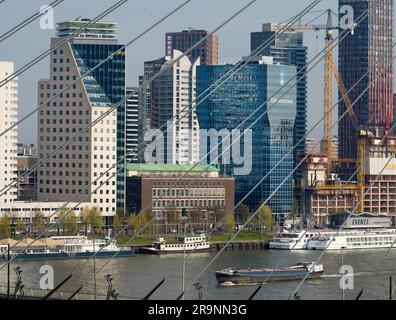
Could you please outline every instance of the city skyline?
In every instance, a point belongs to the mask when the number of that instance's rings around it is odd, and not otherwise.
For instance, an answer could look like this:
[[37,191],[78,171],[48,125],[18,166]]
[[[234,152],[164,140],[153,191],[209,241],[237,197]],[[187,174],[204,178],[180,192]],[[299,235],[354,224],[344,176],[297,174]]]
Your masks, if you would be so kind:
[[[244,2],[236,1],[227,1],[227,7],[222,6],[223,0],[211,5],[211,11],[204,20],[194,17],[195,11],[204,7],[205,2],[200,4],[192,2],[173,18],[169,19],[150,32],[150,37],[144,38],[127,49],[127,86],[138,86],[138,75],[143,74],[143,61],[155,59],[164,55],[164,41],[166,32],[178,32],[189,28],[210,30],[215,27],[229,15],[241,7]],[[250,53],[250,32],[261,31],[261,24],[265,22],[281,22],[293,15],[296,10],[310,1],[301,1],[297,4],[293,1],[281,0],[279,6],[268,6],[263,3],[258,2],[224,28],[219,31],[219,64],[234,63]],[[50,37],[56,33],[52,30],[40,30],[38,21],[5,42],[6,46],[2,48],[1,60],[11,60],[16,62],[16,66],[20,67],[33,57],[48,48]],[[117,10],[102,20],[118,22],[120,43],[125,43],[149,25],[149,21],[153,22],[168,12],[170,5],[176,6],[180,1],[163,4],[159,4],[149,0],[145,5],[139,4],[135,7],[140,10],[133,21],[139,21],[138,27],[131,32],[131,20],[126,13],[131,11]],[[34,85],[39,78],[45,78],[49,65],[49,59],[47,58],[29,71],[25,72],[19,81],[20,85],[20,117],[35,107],[31,101],[37,101],[36,92]],[[308,127],[322,116],[322,112],[311,112],[317,109],[317,105],[323,105],[320,87],[322,79],[323,69],[321,64],[308,75]],[[55,23],[61,21],[70,19],[79,15],[90,18],[95,16],[89,3],[79,5],[79,14],[74,13],[70,1],[55,8]],[[37,143],[31,139],[36,130],[35,119],[29,119],[19,131],[19,142],[28,143]],[[308,61],[316,54],[316,32],[306,32],[304,35],[305,41],[304,45],[308,46]],[[18,46],[18,41],[27,41],[33,31],[35,35],[35,47],[27,52],[23,50],[12,50]],[[42,3],[33,1],[22,8],[18,8],[20,19],[40,7]],[[11,28],[19,18],[9,21],[6,16],[0,23],[0,27],[6,30]],[[336,11],[337,3],[320,4],[317,8],[322,9],[331,8]],[[318,47],[323,48],[323,36],[319,33]],[[103,1],[98,11],[109,5],[110,1]],[[3,5],[11,11],[14,4],[8,3]],[[314,132],[314,136],[320,136],[322,129]],[[130,4],[126,3],[125,8]]]
[[[0,39],[0,226],[0,300],[186,300],[229,299],[237,302],[219,307],[195,302],[193,314],[226,316],[248,313],[236,306],[246,300],[327,300],[394,299],[396,226],[396,135],[393,48],[394,0],[278,0],[277,4],[256,0],[178,0],[137,2],[125,0],[57,0],[55,12],[34,1],[0,21],[0,29],[7,24]],[[191,313],[192,308],[168,309],[157,304],[140,318]],[[1,13],[8,11],[23,0],[0,0]],[[18,16],[42,10],[42,20]],[[40,53],[37,63],[24,65]],[[296,262],[301,250],[306,262]],[[97,14],[112,11],[98,20]],[[304,284],[306,280],[316,280],[310,285]]]

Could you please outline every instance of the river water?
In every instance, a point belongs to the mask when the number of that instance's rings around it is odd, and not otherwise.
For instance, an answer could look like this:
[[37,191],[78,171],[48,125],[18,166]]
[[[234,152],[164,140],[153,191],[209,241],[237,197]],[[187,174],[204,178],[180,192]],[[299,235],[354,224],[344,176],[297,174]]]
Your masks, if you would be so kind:
[[[307,280],[298,293],[301,299],[342,299],[342,291],[340,287],[340,270],[342,257],[345,265],[353,266],[354,273],[353,284],[354,290],[344,290],[345,299],[354,299],[363,288],[361,299],[389,299],[389,278],[391,275],[396,283],[396,248],[391,253],[384,259],[387,250],[363,251],[344,251],[343,256],[338,252],[327,252],[320,262],[324,265],[325,273],[323,278],[312,280]],[[152,297],[152,299],[176,299],[181,292],[182,284],[183,254],[173,255],[136,255],[132,257],[114,259],[96,276],[97,298],[102,299],[106,293],[106,282],[103,275],[111,274],[113,278],[113,287],[119,294],[121,298],[138,299],[144,296],[164,278],[165,282]],[[303,261],[314,261],[323,252],[319,251],[300,251],[254,250],[238,251],[227,250],[221,254],[202,276],[199,281],[203,287],[202,292],[204,300],[208,299],[215,300],[223,299],[230,300],[246,300],[257,287],[251,286],[218,287],[214,275],[216,270],[231,266],[242,267],[269,267],[286,266]],[[64,296],[68,296],[67,292],[73,292],[82,284],[91,279],[94,268],[93,260],[76,260],[24,261],[13,263],[12,267],[19,265],[22,270],[22,279],[27,295],[31,288],[40,288],[40,267],[47,265],[52,266],[55,274],[55,285],[63,280],[69,273],[73,272],[73,276],[62,289]],[[192,254],[186,263],[186,299],[197,299],[197,292],[192,285],[192,281],[201,270],[218,252]],[[265,285],[254,299],[287,299],[300,282],[293,281]],[[5,287],[7,276],[6,267],[0,271],[0,284]],[[83,292],[90,293],[94,292],[93,280],[84,287]],[[108,258],[95,259],[96,270],[101,268]],[[15,281],[15,273],[11,267],[11,292]]]

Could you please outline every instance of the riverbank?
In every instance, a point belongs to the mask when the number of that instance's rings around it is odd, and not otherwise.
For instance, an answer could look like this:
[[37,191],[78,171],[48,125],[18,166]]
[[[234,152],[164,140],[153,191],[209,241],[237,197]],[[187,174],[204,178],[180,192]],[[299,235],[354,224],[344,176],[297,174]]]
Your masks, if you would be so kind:
[[[131,241],[132,236],[127,236],[123,235],[116,238],[118,245],[124,245],[127,243],[133,246],[139,246],[150,245],[152,242],[157,240],[159,238],[156,236],[139,236],[135,238]],[[241,231],[238,235],[232,242],[251,241],[270,241],[274,236],[274,234],[268,233],[255,232],[245,231]],[[230,233],[213,233],[207,238],[212,243],[224,243],[230,240],[234,235]],[[178,237],[182,237],[184,235],[159,235],[163,238],[168,242],[175,242]]]

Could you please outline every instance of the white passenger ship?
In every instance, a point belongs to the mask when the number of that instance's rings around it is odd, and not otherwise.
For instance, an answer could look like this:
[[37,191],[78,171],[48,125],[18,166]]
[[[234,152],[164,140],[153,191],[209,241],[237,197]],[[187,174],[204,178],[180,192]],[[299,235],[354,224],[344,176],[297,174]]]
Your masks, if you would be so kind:
[[323,232],[311,238],[308,243],[307,249],[312,250],[329,250],[352,249],[365,249],[388,248],[395,246],[396,240],[396,229],[386,229],[384,230],[352,230],[336,232]]
[[295,231],[289,231],[284,229],[277,234],[272,240],[269,244],[269,249],[290,250],[300,250],[307,249],[308,242],[311,237],[318,235],[317,231],[302,230],[297,232]]
[[[0,241],[0,260],[8,260],[8,244],[11,249],[9,253],[11,258],[15,256],[20,260],[60,259],[68,259],[89,258],[95,255],[95,257],[111,257],[116,254],[119,257],[128,257],[133,255],[133,251],[129,248],[118,247],[115,240],[113,240],[108,237],[104,239],[91,240],[84,236],[56,236],[48,238],[44,238],[36,240],[26,238],[19,242],[12,239],[5,239]],[[28,250],[24,248],[28,246]]]
[[200,236],[183,237],[179,237],[175,243],[167,243],[164,238],[159,238],[158,241],[153,242],[151,246],[147,247],[141,248],[141,252],[145,253],[154,254],[178,253],[189,252],[198,252],[210,250],[211,246],[205,235],[198,235]]

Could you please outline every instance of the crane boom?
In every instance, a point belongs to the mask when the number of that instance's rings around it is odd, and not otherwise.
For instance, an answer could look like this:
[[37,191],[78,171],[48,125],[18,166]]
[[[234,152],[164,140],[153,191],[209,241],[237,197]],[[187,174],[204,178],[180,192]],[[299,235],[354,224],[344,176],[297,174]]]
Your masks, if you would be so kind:
[[[328,14],[327,25],[294,24],[289,26],[286,24],[268,23],[263,25],[263,31],[269,31],[278,32],[285,29],[292,31],[299,31],[312,30],[317,31],[322,30],[326,30],[325,47],[325,62],[324,103],[324,137],[326,149],[326,155],[328,159],[328,176],[332,173],[333,153],[333,136],[332,132],[333,122],[332,112],[333,98],[333,80],[332,75],[334,72],[338,87],[344,102],[349,116],[355,129],[358,134],[358,154],[356,162],[358,168],[357,179],[358,203],[357,211],[361,214],[364,210],[365,174],[366,141],[371,132],[360,130],[355,113],[344,82],[333,59],[333,36],[331,30],[338,29],[332,25],[331,16],[331,10],[327,10]],[[347,162],[351,162],[352,159],[343,159]]]
[[325,56],[325,71],[324,94],[324,137],[326,148],[326,153],[328,161],[328,176],[330,176],[332,171],[333,155],[333,135],[332,131],[333,121],[332,113],[333,97],[333,77],[332,79],[333,52],[332,48],[333,40],[332,33],[329,29],[326,33],[326,38],[325,43],[326,47]]

